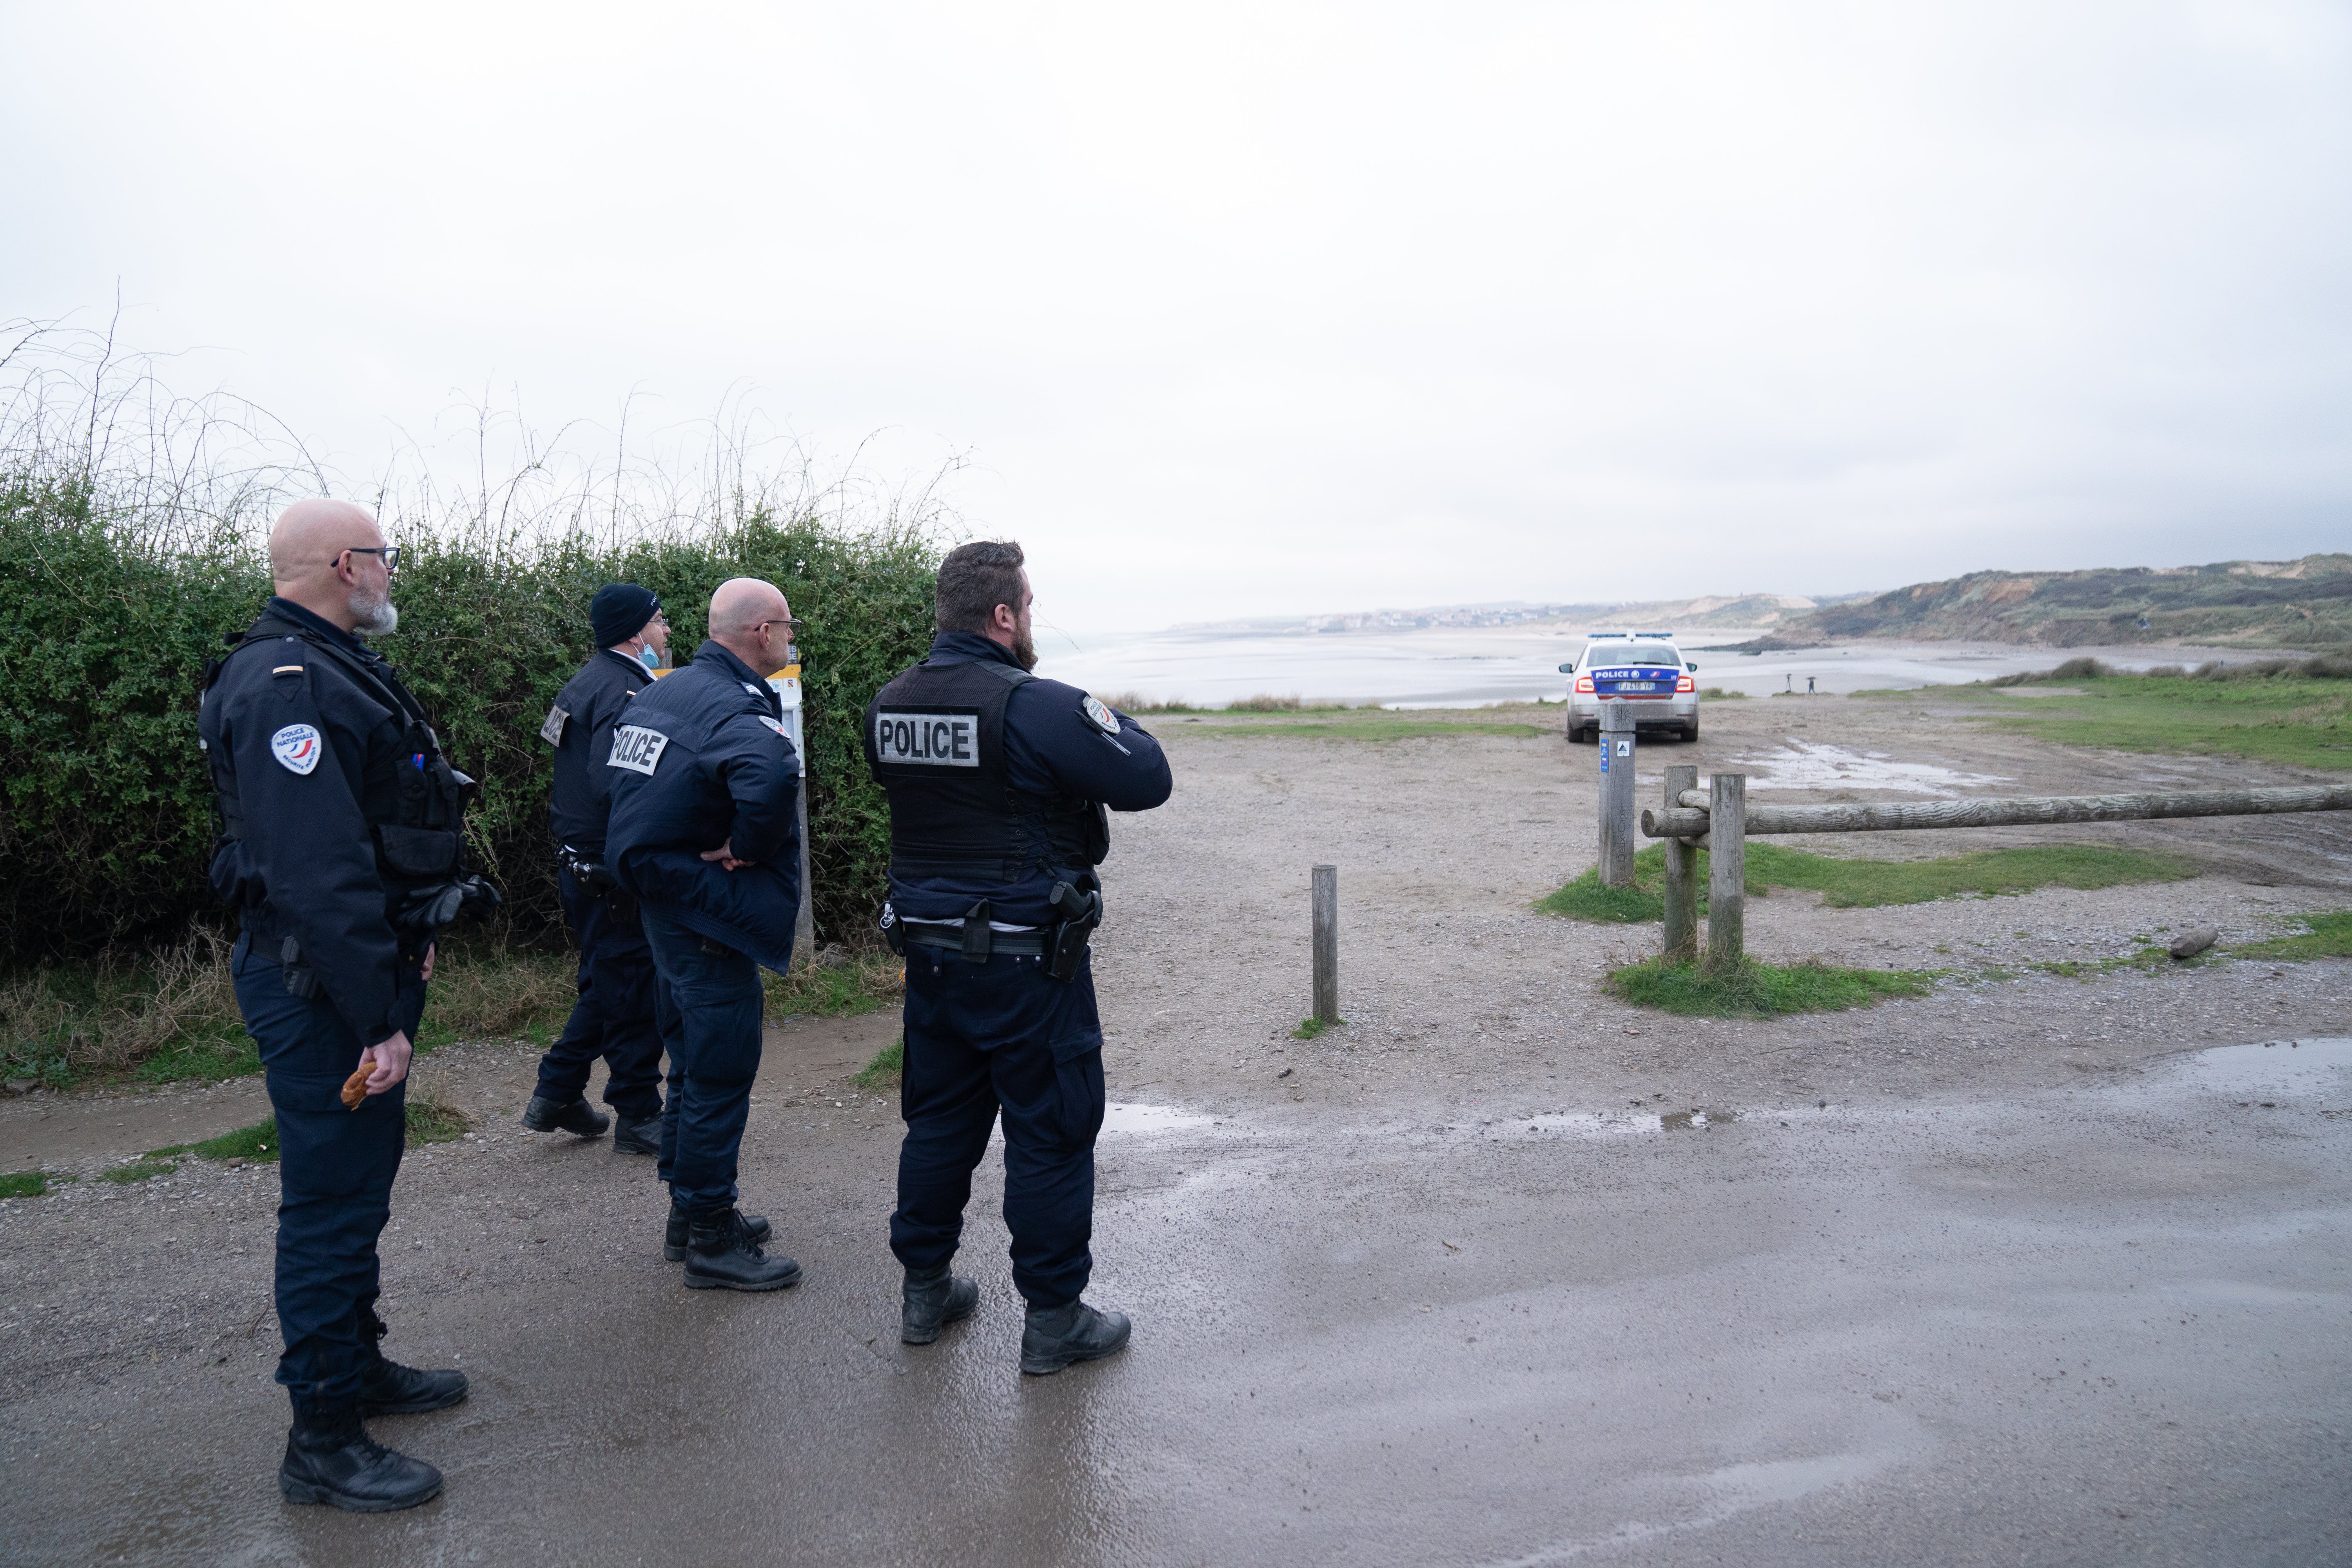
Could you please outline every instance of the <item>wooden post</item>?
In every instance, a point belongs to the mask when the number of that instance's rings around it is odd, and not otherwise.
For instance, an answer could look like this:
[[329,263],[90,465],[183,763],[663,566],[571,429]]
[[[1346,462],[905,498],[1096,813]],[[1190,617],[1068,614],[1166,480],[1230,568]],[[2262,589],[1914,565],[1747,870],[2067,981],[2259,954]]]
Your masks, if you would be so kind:
[[1633,887],[1635,827],[1635,795],[1634,721],[1630,708],[1622,700],[1613,706],[1602,705],[1600,735],[1600,796],[1599,865],[1601,884],[1612,888]]
[[1337,877],[1336,865],[1316,865],[1312,869],[1313,1009],[1316,1019],[1326,1024],[1339,1022]]
[[[1664,840],[1664,906],[1663,954],[1669,963],[1685,963],[1696,957],[1697,907],[1695,874],[1696,850],[1686,839]],[[1665,768],[1665,798],[1670,805],[1678,799],[1682,791],[1696,788],[1696,772],[1695,765],[1677,764]]]
[[795,925],[793,956],[789,967],[794,970],[805,968],[814,959],[813,886],[811,880],[811,858],[808,831],[807,770],[803,762],[797,805],[800,846],[799,868],[801,897]]
[[1719,773],[1711,776],[1709,836],[1710,843],[1710,879],[1706,965],[1711,968],[1738,966],[1744,959],[1745,774]]

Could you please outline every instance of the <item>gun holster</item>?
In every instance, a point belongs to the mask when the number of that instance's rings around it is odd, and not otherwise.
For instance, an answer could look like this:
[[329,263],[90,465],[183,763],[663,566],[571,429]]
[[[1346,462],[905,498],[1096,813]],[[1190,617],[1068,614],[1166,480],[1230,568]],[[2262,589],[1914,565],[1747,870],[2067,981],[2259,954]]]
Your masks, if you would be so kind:
[[892,903],[886,900],[881,907],[878,927],[891,952],[904,959],[908,947],[905,928],[898,919]]
[[1081,887],[1066,882],[1055,882],[1049,899],[1049,907],[1058,919],[1051,928],[1045,970],[1050,978],[1066,983],[1073,980],[1087,952],[1091,931],[1101,924],[1103,902],[1097,879],[1089,872],[1081,876]]
[[281,942],[280,956],[284,986],[289,994],[299,999],[309,1000],[320,994],[320,986],[315,971],[304,962],[298,940],[289,934]]

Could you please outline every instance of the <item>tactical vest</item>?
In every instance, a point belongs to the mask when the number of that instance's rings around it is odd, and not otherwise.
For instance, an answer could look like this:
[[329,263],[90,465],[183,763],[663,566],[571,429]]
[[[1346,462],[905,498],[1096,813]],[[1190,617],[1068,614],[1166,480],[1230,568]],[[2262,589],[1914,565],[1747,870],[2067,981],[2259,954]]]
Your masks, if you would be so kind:
[[1013,691],[1035,678],[1013,666],[984,659],[935,665],[927,660],[902,673],[881,690],[866,711],[863,741],[869,766],[888,795],[891,810],[892,874],[903,878],[962,877],[987,882],[1012,882],[1032,871],[1053,868],[1092,868],[1106,858],[1109,844],[1107,815],[1101,804],[1069,795],[1034,794],[1013,785],[1004,746],[1004,717]]
[[[206,701],[222,671],[246,648],[295,637],[349,674],[362,689],[401,716],[404,728],[399,752],[388,757],[368,756],[359,791],[361,809],[375,840],[377,866],[398,922],[405,906],[421,914],[436,901],[429,895],[460,883],[466,876],[461,818],[477,787],[474,781],[448,763],[421,708],[387,667],[365,661],[307,627],[268,616],[243,634],[230,634],[231,652],[220,660],[208,662],[203,689]],[[215,860],[244,837],[244,830],[230,758],[217,751],[209,755],[220,832]],[[245,889],[231,903],[258,902],[261,889]],[[228,895],[216,871],[215,889]]]

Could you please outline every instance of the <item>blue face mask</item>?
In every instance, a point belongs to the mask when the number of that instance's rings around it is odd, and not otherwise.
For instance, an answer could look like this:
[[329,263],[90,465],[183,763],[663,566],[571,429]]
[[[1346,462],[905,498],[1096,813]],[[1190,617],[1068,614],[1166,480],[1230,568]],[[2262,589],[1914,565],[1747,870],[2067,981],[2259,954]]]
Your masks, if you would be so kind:
[[653,646],[647,644],[641,647],[639,658],[649,671],[659,669],[662,655]]

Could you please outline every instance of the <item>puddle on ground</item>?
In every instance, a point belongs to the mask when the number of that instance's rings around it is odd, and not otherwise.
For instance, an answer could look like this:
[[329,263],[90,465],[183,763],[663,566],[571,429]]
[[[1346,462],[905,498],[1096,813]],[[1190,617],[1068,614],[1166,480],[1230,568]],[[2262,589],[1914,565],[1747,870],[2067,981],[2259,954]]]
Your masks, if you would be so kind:
[[1739,1119],[1738,1110],[1719,1108],[1693,1108],[1661,1111],[1641,1110],[1551,1113],[1496,1123],[1496,1133],[1560,1134],[1586,1138],[1619,1138],[1671,1131],[1690,1131],[1730,1123]]
[[2216,1047],[2177,1058],[2158,1067],[2153,1074],[2168,1086],[2197,1088],[2248,1100],[2272,1100],[2323,1095],[2333,1098],[2352,1092],[2352,1038],[2329,1037],[2286,1040]]
[[1837,746],[1789,740],[1772,753],[1732,759],[1734,764],[1761,771],[1749,776],[1749,789],[1832,789],[1864,786],[1951,797],[1962,787],[2014,783],[2013,779],[1997,775],[1979,775],[1933,764],[1898,762],[1883,752],[1858,753]]
[[1104,1135],[1118,1133],[1156,1133],[1209,1125],[1213,1121],[1209,1115],[1183,1110],[1173,1107],[1131,1103],[1111,1102],[1107,1107],[1101,1131]]

